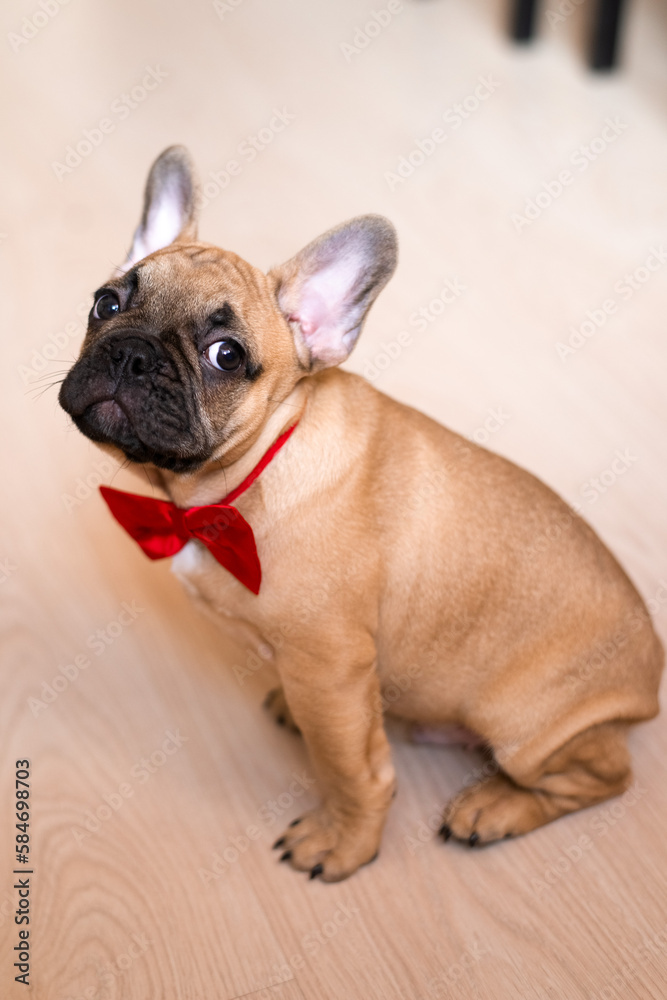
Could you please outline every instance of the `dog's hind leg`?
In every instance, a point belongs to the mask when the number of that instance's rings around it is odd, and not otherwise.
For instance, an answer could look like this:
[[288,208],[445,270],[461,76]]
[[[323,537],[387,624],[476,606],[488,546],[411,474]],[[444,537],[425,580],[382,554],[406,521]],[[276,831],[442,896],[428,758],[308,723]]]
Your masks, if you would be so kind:
[[537,766],[533,764],[528,772],[508,761],[504,770],[459,793],[445,808],[441,833],[446,840],[451,837],[468,842],[471,846],[526,833],[563,815],[603,801],[624,792],[632,779],[627,744],[628,723],[612,721],[593,726],[570,739]]

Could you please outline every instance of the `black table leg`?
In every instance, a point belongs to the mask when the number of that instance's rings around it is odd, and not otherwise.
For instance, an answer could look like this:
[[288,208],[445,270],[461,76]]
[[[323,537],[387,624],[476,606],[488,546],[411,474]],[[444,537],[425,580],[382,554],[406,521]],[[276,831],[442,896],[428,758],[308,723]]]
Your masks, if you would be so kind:
[[598,0],[591,53],[591,65],[593,69],[600,70],[611,69],[615,65],[618,45],[619,29],[623,5],[623,0]]
[[514,0],[514,5],[512,17],[511,32],[513,38],[518,41],[526,41],[532,39],[534,26],[536,5],[536,0]]

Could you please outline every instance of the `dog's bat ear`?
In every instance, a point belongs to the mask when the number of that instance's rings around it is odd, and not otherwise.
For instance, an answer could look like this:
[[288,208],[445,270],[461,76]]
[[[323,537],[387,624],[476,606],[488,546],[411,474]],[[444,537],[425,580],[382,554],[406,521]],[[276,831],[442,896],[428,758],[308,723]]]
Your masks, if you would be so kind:
[[393,225],[381,216],[368,215],[355,218],[322,235],[285,264],[272,270],[269,275],[275,282],[278,305],[294,333],[300,359],[314,371],[341,363],[349,356],[359,336],[367,312],[381,290],[393,274],[397,260],[397,239]]
[[175,145],[164,150],[152,165],[146,184],[142,217],[134,236],[127,260],[116,274],[122,274],[144,257],[177,241],[195,240],[197,232],[197,188],[194,172],[188,151],[182,146]]

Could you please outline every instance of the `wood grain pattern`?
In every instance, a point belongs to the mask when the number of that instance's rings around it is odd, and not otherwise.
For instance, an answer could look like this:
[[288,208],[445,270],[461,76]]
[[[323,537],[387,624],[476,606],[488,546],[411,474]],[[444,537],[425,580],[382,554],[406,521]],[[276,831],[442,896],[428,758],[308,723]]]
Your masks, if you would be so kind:
[[[635,782],[632,795],[559,821],[517,841],[474,852],[436,839],[442,805],[484,762],[464,750],[412,745],[401,725],[390,725],[399,786],[378,861],[338,886],[310,882],[279,864],[270,846],[285,824],[317,799],[300,738],[274,726],[260,706],[274,679],[266,665],[241,678],[248,655],[194,611],[166,564],[149,564],[109,517],[95,491],[98,480],[140,491],[147,483],[105,466],[103,456],[69,427],[50,387],[78,351],[89,294],[123,255],[137,217],[146,168],[160,148],[178,140],[190,146],[208,184],[202,234],[266,267],[288,257],[317,233],[358,212],[381,211],[397,224],[403,252],[399,272],[379,300],[350,366],[386,390],[535,471],[581,509],[624,563],[653,608],[659,632],[666,637],[664,311],[667,266],[641,270],[665,235],[665,20],[662,5],[646,0],[633,6],[625,73],[606,83],[584,76],[574,51],[581,12],[551,30],[532,54],[518,53],[505,42],[501,2],[405,4],[366,46],[344,51],[372,15],[349,0],[334,5],[243,0],[240,4],[65,5],[18,43],[37,8],[22,0],[1,14],[7,45],[2,74],[15,96],[2,113],[8,152],[0,243],[2,343],[0,407],[3,453],[0,499],[0,844],[0,996],[5,1000],[167,1000],[355,1000],[662,998],[667,990],[666,736],[662,717],[634,731]],[[32,761],[31,986],[14,983],[13,762]],[[439,124],[448,139],[407,177],[395,182],[386,176]],[[523,228],[512,219],[568,165],[573,182]],[[59,180],[53,166],[106,116],[114,127]],[[570,156],[598,136],[610,116],[627,126],[581,171]],[[564,358],[556,351],[609,299],[617,307]],[[295,116],[281,132],[261,133],[252,159],[241,144],[269,126],[276,107]],[[480,76],[498,81],[489,99],[473,100]],[[165,74],[154,90],[139,90],[149,65]],[[456,129],[445,113],[470,98]],[[622,474],[610,471],[617,450],[629,456]],[[227,183],[220,172],[232,158],[241,166]]]

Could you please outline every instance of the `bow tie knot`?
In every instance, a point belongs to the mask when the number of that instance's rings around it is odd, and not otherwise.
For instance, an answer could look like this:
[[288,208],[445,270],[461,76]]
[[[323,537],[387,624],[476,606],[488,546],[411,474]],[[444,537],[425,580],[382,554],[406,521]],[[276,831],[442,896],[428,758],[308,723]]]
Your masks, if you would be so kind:
[[234,516],[239,514],[232,506],[221,504],[185,509],[175,507],[172,513],[174,520],[174,528],[176,532],[189,538],[198,538],[212,544],[220,541],[224,533],[235,520]]

